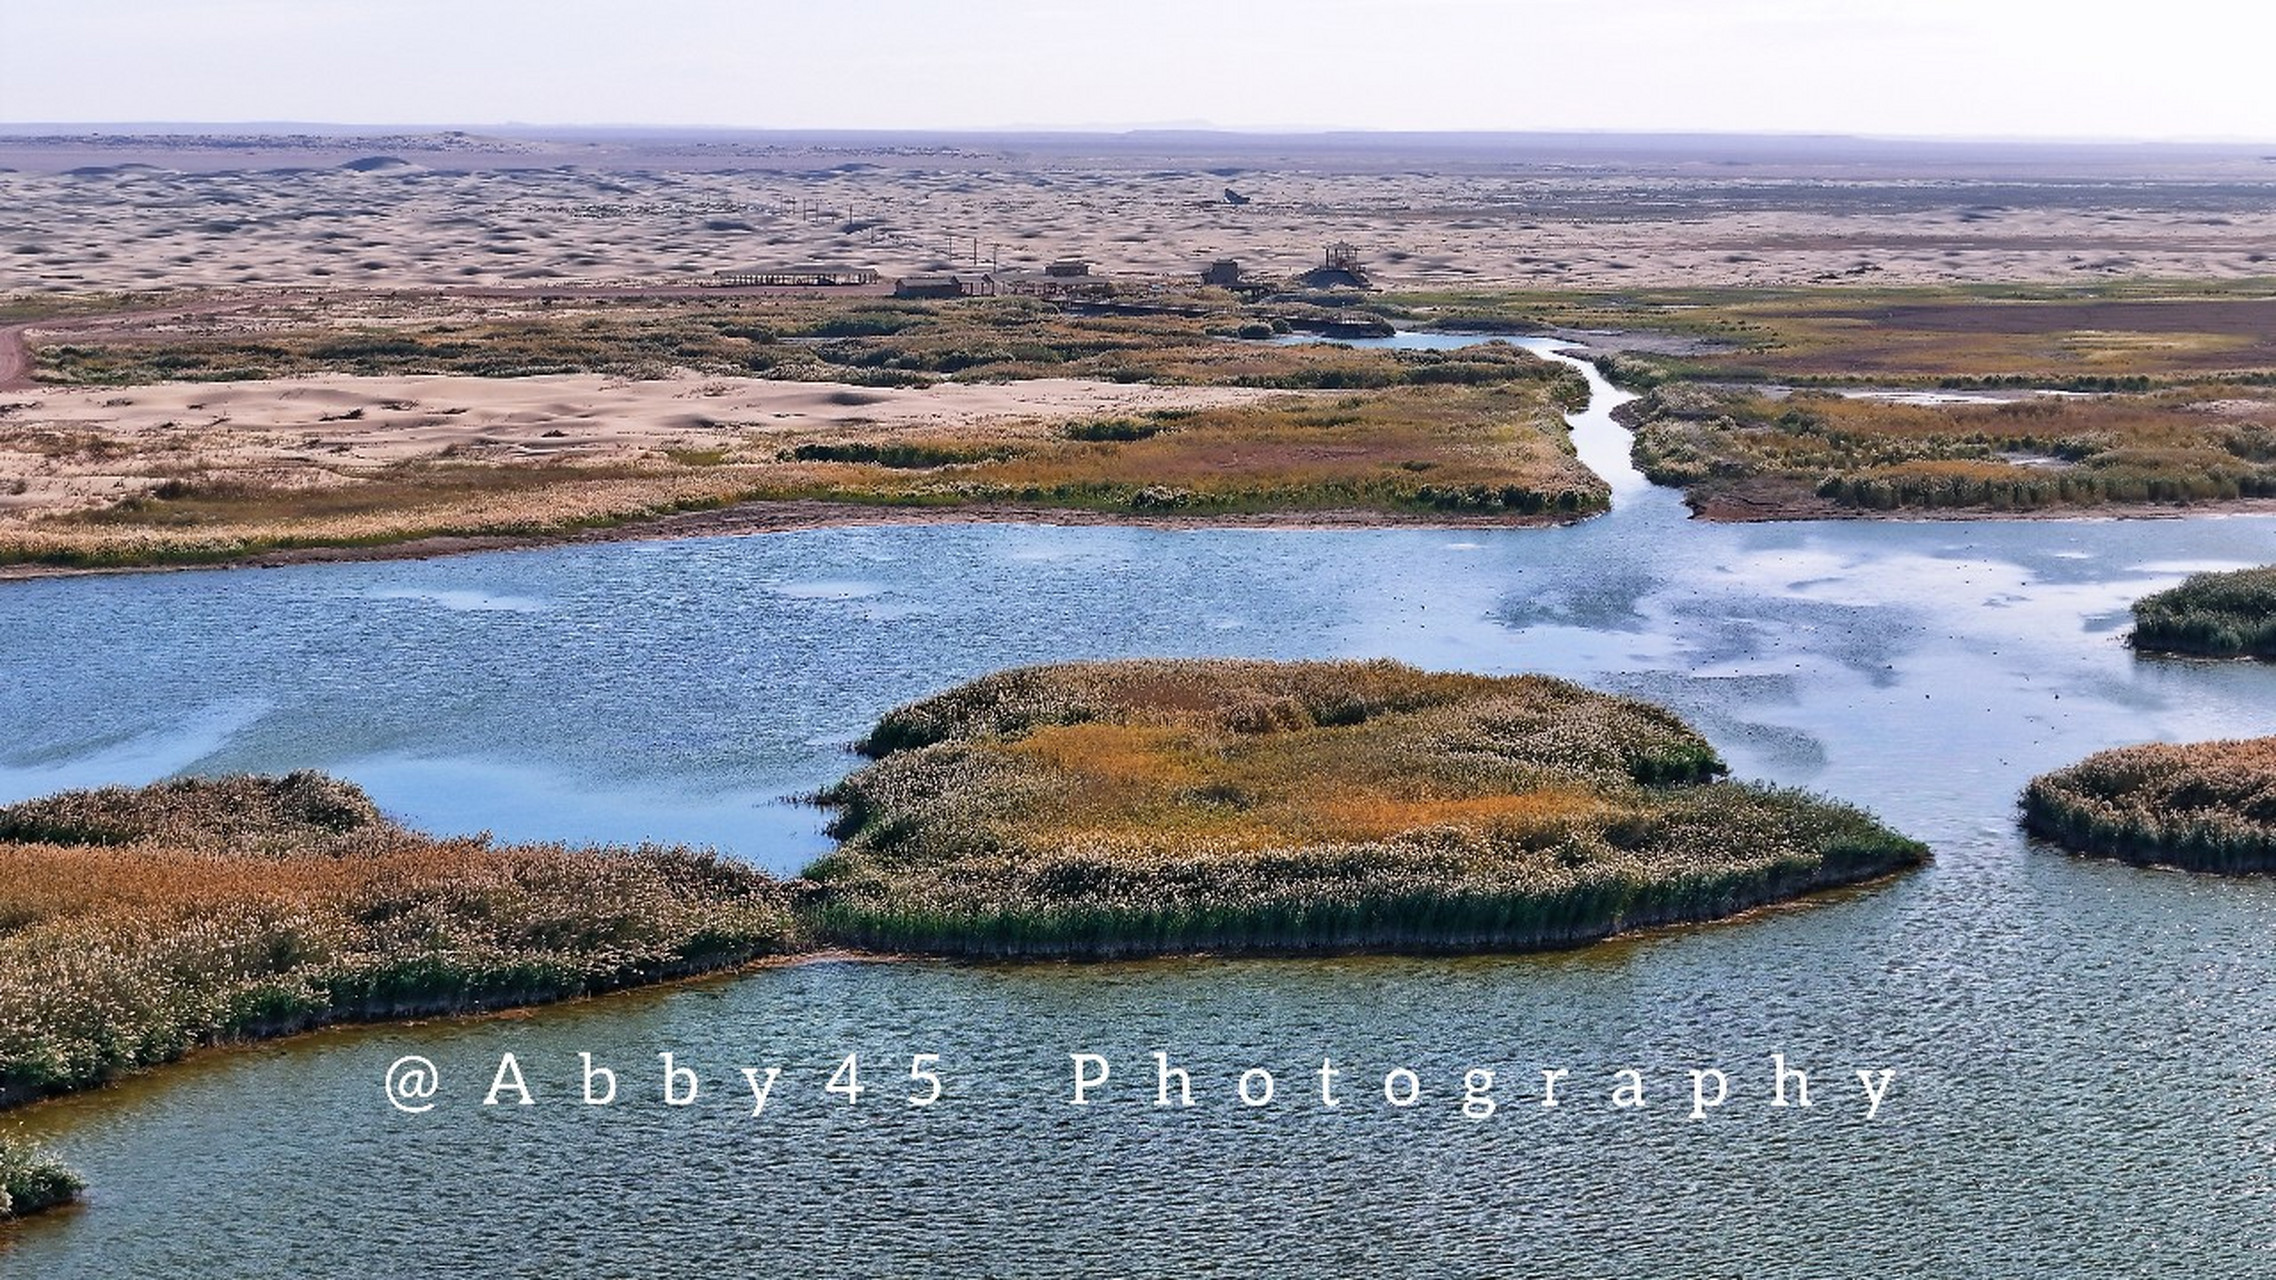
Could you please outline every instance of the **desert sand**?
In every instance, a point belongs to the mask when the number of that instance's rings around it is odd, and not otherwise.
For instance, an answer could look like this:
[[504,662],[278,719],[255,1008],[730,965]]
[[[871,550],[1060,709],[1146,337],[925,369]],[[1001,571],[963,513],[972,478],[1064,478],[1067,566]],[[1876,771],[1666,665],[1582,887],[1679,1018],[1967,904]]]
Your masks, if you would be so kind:
[[0,397],[0,517],[26,518],[108,505],[156,486],[163,476],[194,472],[252,481],[268,488],[308,488],[349,483],[357,472],[422,458],[449,457],[499,462],[603,460],[674,451],[717,451],[770,459],[788,439],[881,438],[985,425],[995,437],[1011,439],[1075,418],[1234,403],[1287,393],[1228,388],[1151,386],[1063,379],[898,389],[752,379],[620,380],[590,374],[500,379],[327,376],[262,381],[33,390]]
[[1893,144],[1759,140],[1619,145],[1620,140],[1434,140],[1401,153],[1391,141],[1238,137],[759,140],[553,139],[446,134],[348,137],[0,137],[0,292],[473,284],[699,283],[723,268],[813,262],[868,266],[891,276],[1090,258],[1104,274],[1184,278],[1212,259],[1233,257],[1254,275],[1285,276],[1318,265],[1325,244],[1350,242],[1382,287],[1756,285],[2094,280],[2140,275],[2217,279],[2276,275],[2276,161],[2247,152],[2202,148],[1907,149]]

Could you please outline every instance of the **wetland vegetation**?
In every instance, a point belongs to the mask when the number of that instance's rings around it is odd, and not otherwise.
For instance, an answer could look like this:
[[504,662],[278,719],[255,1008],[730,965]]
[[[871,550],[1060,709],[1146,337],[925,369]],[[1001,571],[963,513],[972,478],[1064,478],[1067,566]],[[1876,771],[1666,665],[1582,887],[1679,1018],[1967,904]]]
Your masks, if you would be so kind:
[[211,1043],[282,1034],[332,1022],[467,1012],[545,1001],[722,968],[803,946],[803,934],[783,885],[737,862],[675,848],[583,849],[421,836],[383,819],[357,787],[305,772],[281,778],[187,779],[141,788],[73,792],[0,809],[0,1106],[96,1084]]
[[37,1212],[70,1202],[83,1190],[84,1184],[79,1175],[41,1146],[8,1134],[0,1133],[0,1221]]
[[842,848],[806,873],[824,887],[816,919],[829,935],[865,945],[983,955],[1096,956],[1204,949],[1281,951],[1518,949],[1570,945],[1645,925],[1715,918],[1812,890],[1883,876],[1924,862],[1928,851],[1855,809],[1801,793],[1718,780],[1726,768],[1706,742],[1665,710],[1548,678],[1432,674],[1391,662],[1285,663],[1188,660],[1063,665],[1003,672],[889,713],[863,745],[876,761],[828,791]]
[[2221,657],[2249,657],[2276,661],[2276,567],[2194,574],[2176,587],[2144,597],[2131,606],[2135,622],[2130,643],[2139,651]]
[[[1404,325],[1563,333],[1597,347],[1606,376],[1649,393],[1621,414],[1637,430],[1636,463],[1656,482],[1685,488],[1694,510],[1717,519],[1788,519],[1930,510],[1990,514],[2123,506],[2219,503],[2276,495],[2276,283],[2264,279],[2225,281],[2122,280],[2082,285],[1872,286],[1442,293],[1392,296],[1374,305]],[[1977,393],[1891,403],[1888,395],[1931,391]]]
[[[1706,919],[1920,865],[1928,851],[1853,808],[1797,792],[1731,782],[1710,744],[1662,708],[1547,678],[1430,673],[1396,663],[1187,660],[1081,664],[1008,670],[892,711],[861,745],[873,759],[820,798],[839,808],[840,847],[789,882],[708,853],[646,846],[578,849],[419,835],[383,818],[357,787],[309,772],[75,791],[0,808],[0,1108],[99,1084],[213,1044],[282,1035],[331,1023],[467,1013],[575,997],[837,946],[961,955],[1080,957],[1194,951],[1502,950],[1576,945],[1626,929]],[[72,1184],[34,1152],[0,1143],[0,1169],[20,1210]]]
[[[1013,383],[1044,377],[1234,390],[1178,408],[1056,418],[1005,390],[1006,409],[881,417],[865,410],[887,391],[835,390],[829,412],[751,413],[746,421],[694,414],[666,388],[642,412],[661,424],[640,441],[576,439],[570,431],[452,428],[444,414],[399,398],[329,414],[312,405],[297,428],[231,427],[229,409],[195,403],[197,428],[172,418],[138,434],[40,422],[36,405],[0,407],[0,454],[17,454],[18,494],[35,484],[62,496],[53,507],[0,510],[0,564],[91,567],[223,562],[266,552],[380,546],[427,538],[544,538],[743,503],[817,502],[859,508],[1064,510],[1141,517],[1359,511],[1397,518],[1562,519],[1605,510],[1608,487],[1575,457],[1560,411],[1585,405],[1587,385],[1573,370],[1501,344],[1419,352],[1237,342],[1215,335],[1206,316],[1074,316],[1018,298],[911,304],[871,300],[610,305],[455,324],[411,322],[346,339],[335,328],[270,332],[40,348],[47,376],[109,384],[186,377],[232,380],[314,372],[510,375],[591,371],[650,378],[694,372],[924,387],[943,381]],[[415,456],[363,457],[358,442],[390,429],[437,441]]]
[[2028,396],[1995,403],[1904,403],[1804,389],[1775,395],[1747,386],[1668,383],[1650,392],[1626,412],[1636,424],[1634,454],[1639,468],[1657,483],[1684,487],[1694,508],[1724,518],[1928,510],[1969,510],[2004,513],[2126,504],[2191,504],[2276,496],[2276,404],[2245,387],[2207,386],[2123,396]]
[[[1289,398],[1068,420],[872,421],[856,410],[801,425],[790,415],[703,423],[686,438],[608,449],[480,436],[437,453],[382,461],[340,457],[316,418],[291,465],[245,466],[171,421],[163,438],[130,439],[0,420],[0,448],[26,456],[19,485],[80,471],[110,487],[99,505],[0,516],[0,563],[88,567],[213,562],[312,548],[367,548],[427,538],[546,538],[748,503],[820,502],[852,507],[1043,510],[1201,519],[1330,510],[1413,516],[1568,518],[1605,509],[1608,492],[1574,457],[1557,413],[1586,398],[1577,375],[1501,344],[1418,352],[1235,340],[1317,317],[1282,302],[1247,308],[1223,296],[1171,298],[1155,313],[1084,314],[1030,299],[497,296],[406,293],[252,299],[192,327],[84,324],[37,345],[40,378],[59,385],[129,386],[181,379],[231,382],[316,373],[501,378],[582,373],[624,378],[757,377],[891,389],[1043,379],[1299,393]],[[1922,511],[1987,514],[2230,502],[2276,495],[2276,302],[2265,282],[2126,282],[2075,286],[1494,291],[1354,295],[1319,313],[1430,328],[1643,335],[1600,339],[1606,373],[1650,393],[1626,410],[1640,469],[1715,518],[1793,518]],[[1870,395],[1927,388],[1989,390],[2007,403],[1893,403]]]
[[2183,744],[2154,743],[2102,751],[2070,767],[2033,778],[2023,796],[2024,823],[2030,831],[2076,852],[2207,872],[2241,873],[2276,871],[2276,737]]
[[1049,377],[1292,390],[1355,390],[1414,384],[1486,384],[1523,376],[1558,381],[1563,369],[1532,372],[1524,354],[1488,345],[1454,352],[1365,350],[1333,345],[1280,345],[1232,339],[1277,330],[1229,302],[1192,306],[1193,313],[1083,313],[1022,297],[928,300],[699,297],[481,301],[440,295],[377,295],[320,311],[295,298],[231,314],[198,333],[93,330],[36,347],[38,379],[56,385],[129,386],[171,381],[233,382],[313,374],[504,377],[597,372],[615,377],[744,376],[885,386],[922,386],[946,379],[1012,381]]

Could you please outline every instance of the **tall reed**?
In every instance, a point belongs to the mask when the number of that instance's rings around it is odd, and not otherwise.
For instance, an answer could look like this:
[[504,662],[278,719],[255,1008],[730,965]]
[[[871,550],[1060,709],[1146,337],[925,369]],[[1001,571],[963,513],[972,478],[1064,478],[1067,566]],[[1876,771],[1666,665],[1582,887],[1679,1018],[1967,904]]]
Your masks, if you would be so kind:
[[2022,797],[2024,823],[2031,832],[2079,852],[2203,871],[2236,873],[2276,871],[2276,737],[2183,744],[2148,744],[2098,752],[2077,764],[2032,779]]
[[2176,587],[2144,597],[2132,606],[2135,624],[2130,640],[2136,650],[2223,657],[2245,656],[2276,660],[2276,566],[2232,571],[2194,574]]
[[74,1200],[84,1188],[84,1181],[79,1174],[38,1144],[7,1134],[0,1134],[0,1221],[42,1211]]
[[1645,925],[1707,918],[1919,864],[1928,852],[1852,808],[1793,791],[1714,781],[1725,769],[1707,743],[1665,710],[1546,678],[1449,675],[1383,662],[1146,661],[1025,668],[988,677],[889,713],[862,746],[877,759],[823,795],[839,812],[840,850],[806,872],[821,885],[813,916],[822,933],[865,945],[983,955],[1131,955],[1173,950],[1457,950],[1568,945]]
[[99,1082],[213,1042],[273,1035],[333,1022],[469,1011],[551,1000],[725,967],[805,944],[788,889],[753,868],[678,848],[586,849],[424,837],[384,821],[355,787],[308,773],[286,777],[175,781],[146,788],[73,792],[0,810],[0,1106]]

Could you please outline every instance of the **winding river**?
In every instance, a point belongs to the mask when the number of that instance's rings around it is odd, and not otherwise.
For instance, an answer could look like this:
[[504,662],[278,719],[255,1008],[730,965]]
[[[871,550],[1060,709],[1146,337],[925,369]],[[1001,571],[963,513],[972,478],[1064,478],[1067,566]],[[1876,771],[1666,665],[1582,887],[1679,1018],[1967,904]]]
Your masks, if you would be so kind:
[[[1574,422],[1583,457],[1614,483],[1611,515],[1550,530],[1194,531],[982,525],[820,530],[743,538],[567,547],[439,560],[42,581],[0,589],[0,799],[173,773],[322,767],[356,780],[413,825],[521,838],[693,841],[790,871],[825,847],[816,814],[787,801],[846,769],[845,745],[888,705],[1010,663],[1120,655],[1393,656],[1436,667],[1555,673],[1669,703],[1709,734],[1738,772],[1857,800],[1936,848],[1935,865],[1898,881],[1732,922],[1541,956],[1177,961],[1087,966],[825,961],[501,1018],[341,1031],[220,1054],[11,1117],[59,1145],[94,1184],[87,1206],[0,1231],[0,1274],[48,1277],[145,1275],[1054,1274],[2250,1275],[2276,1273],[2276,881],[2200,878],[2069,858],[2018,835],[2013,802],[2026,777],[2111,744],[2276,732],[2276,671],[2252,665],[2137,661],[2122,644],[2126,602],[2194,570],[2276,561],[2270,519],[1699,524],[1629,467],[1610,388],[1590,374],[1597,398]],[[380,1088],[392,1061],[427,1056],[445,1081],[431,1113],[396,1112]],[[617,1106],[578,1105],[580,1051],[624,1077]],[[1156,1049],[1192,1075],[1194,1108],[1154,1107]],[[479,1105],[509,1051],[538,1105]],[[704,1079],[695,1106],[661,1103],[663,1051]],[[1091,1106],[1069,1106],[1071,1053],[1112,1064]],[[1774,1054],[1811,1075],[1812,1107],[1776,1107]],[[942,1101],[910,1107],[912,1054],[938,1054]],[[1694,1069],[1724,1072],[1728,1101],[1693,1118]],[[1492,1069],[1491,1116],[1463,1112],[1464,1072]],[[735,1070],[784,1068],[762,1116]],[[823,1089],[847,1053],[861,1054],[859,1101]],[[1270,1105],[1242,1105],[1241,1073],[1264,1067],[1278,1083]],[[1639,1072],[1645,1106],[1612,1106],[1621,1067]],[[1318,1105],[1322,1059],[1343,1070],[1341,1106]],[[1895,1071],[1872,1117],[1855,1071]],[[1543,1107],[1545,1072],[1560,1070],[1561,1105]]]

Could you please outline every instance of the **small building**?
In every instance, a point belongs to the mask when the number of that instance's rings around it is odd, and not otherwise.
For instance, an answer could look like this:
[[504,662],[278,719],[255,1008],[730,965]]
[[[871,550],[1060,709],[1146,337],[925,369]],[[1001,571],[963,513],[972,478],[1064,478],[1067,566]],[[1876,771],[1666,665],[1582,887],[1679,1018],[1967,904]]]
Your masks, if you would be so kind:
[[1092,263],[1087,260],[1072,257],[1054,260],[1045,267],[1046,276],[1064,278],[1090,276]]
[[1201,273],[1201,283],[1206,286],[1224,287],[1229,289],[1238,287],[1243,283],[1240,266],[1236,260],[1227,259],[1214,261]]
[[1089,275],[1087,262],[1082,272],[1070,273],[1057,270],[1059,264],[1055,263],[1043,270],[1013,269],[996,272],[989,278],[993,289],[1000,294],[1063,300],[1095,300],[1113,297],[1117,289],[1111,277]]
[[1370,289],[1374,287],[1361,261],[1358,247],[1346,242],[1335,242],[1324,247],[1322,264],[1298,278],[1305,287],[1318,290],[1351,289]]
[[894,296],[898,298],[953,298],[983,291],[979,286],[982,281],[951,275],[918,275],[900,278],[896,282]]
[[878,281],[879,273],[872,268],[824,264],[807,264],[790,266],[741,268],[713,272],[714,283],[724,286],[842,287],[871,285]]

